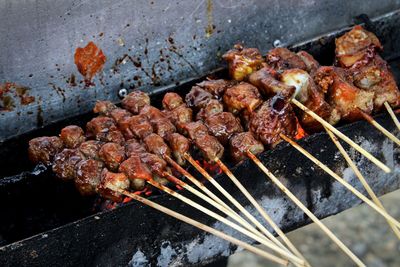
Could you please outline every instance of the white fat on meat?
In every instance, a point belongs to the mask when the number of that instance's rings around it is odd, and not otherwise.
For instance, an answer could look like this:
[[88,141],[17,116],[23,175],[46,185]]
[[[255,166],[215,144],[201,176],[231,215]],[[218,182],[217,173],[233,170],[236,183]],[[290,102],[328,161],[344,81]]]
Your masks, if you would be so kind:
[[289,70],[285,70],[281,75],[281,82],[282,82],[287,85],[295,87],[295,92],[293,97],[294,97],[303,104],[308,98],[308,89],[310,86],[311,77],[310,76],[306,71],[299,69],[291,69]]

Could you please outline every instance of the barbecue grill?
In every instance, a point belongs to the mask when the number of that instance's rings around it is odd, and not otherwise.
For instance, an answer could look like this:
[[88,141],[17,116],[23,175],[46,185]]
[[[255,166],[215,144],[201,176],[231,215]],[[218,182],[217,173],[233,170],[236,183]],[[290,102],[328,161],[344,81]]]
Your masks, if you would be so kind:
[[[224,241],[135,202],[114,205],[97,197],[81,197],[72,184],[55,179],[51,171],[40,165],[36,166],[29,162],[26,151],[28,142],[31,138],[44,135],[56,135],[63,126],[70,124],[83,126],[94,116],[90,111],[96,99],[107,99],[117,102],[123,91],[138,88],[150,93],[152,105],[160,107],[163,95],[169,91],[186,94],[191,86],[208,76],[227,77],[227,71],[216,58],[240,39],[249,45],[262,48],[264,52],[273,45],[281,45],[311,53],[321,64],[332,64],[334,56],[334,39],[348,30],[353,18],[359,23],[363,23],[379,37],[385,49],[383,56],[389,63],[399,83],[400,71],[398,48],[400,11],[386,12],[394,9],[396,2],[360,4],[355,3],[337,7],[330,3],[309,5],[306,1],[279,5],[261,3],[206,1],[191,7],[192,1],[167,4],[138,2],[143,11],[139,15],[136,8],[115,4],[102,6],[80,2],[58,7],[42,3],[38,11],[28,15],[37,19],[35,25],[37,32],[34,36],[11,16],[26,15],[26,9],[22,9],[22,4],[2,4],[0,20],[11,27],[3,27],[5,39],[0,58],[0,73],[3,85],[12,82],[11,91],[0,91],[0,171],[0,208],[2,215],[0,222],[0,262],[3,266],[20,265],[132,265],[204,265],[234,253],[238,248]],[[281,144],[273,150],[262,153],[259,157],[309,209],[320,218],[333,215],[360,203],[359,199],[344,189],[324,172],[302,158],[293,148],[286,144]],[[392,169],[392,173],[384,174],[374,165],[349,148],[351,154],[377,194],[381,195],[399,188],[399,150],[366,122],[359,121],[338,127],[342,132],[369,150]],[[248,159],[236,165],[229,162],[232,171],[285,232],[292,230],[312,222],[271,183]],[[318,133],[301,140],[300,144],[330,166],[363,193],[363,186],[352,174],[327,134]],[[92,39],[101,46],[107,58],[104,71],[93,80],[93,84],[87,84],[77,71],[72,58],[75,49]],[[175,210],[246,240],[244,236],[221,224],[167,195],[155,192],[149,198]],[[216,179],[243,204],[248,202],[223,174],[216,174]],[[160,15],[160,19],[147,25],[133,25],[141,19],[127,19],[131,12],[139,17]],[[387,114],[374,116],[388,131],[395,132],[395,126]],[[168,21],[174,17],[181,19],[183,25],[189,17],[192,21],[186,27],[176,28],[176,23],[168,25]],[[68,39],[68,44],[63,44],[61,39],[57,40],[55,31],[61,31]],[[118,13],[108,25],[101,19]],[[271,18],[266,21],[260,18],[268,8]],[[244,12],[252,12],[260,17],[253,21]],[[373,20],[369,20],[367,16],[355,16],[366,12]],[[327,21],[317,31],[315,25]],[[293,6],[301,4],[298,14]],[[49,21],[44,20],[45,15],[51,15]],[[82,23],[88,28],[79,30]],[[47,29],[52,23],[58,27]],[[92,24],[101,21],[103,26]],[[33,101],[21,101],[27,97]],[[213,209],[206,203],[201,204]]]

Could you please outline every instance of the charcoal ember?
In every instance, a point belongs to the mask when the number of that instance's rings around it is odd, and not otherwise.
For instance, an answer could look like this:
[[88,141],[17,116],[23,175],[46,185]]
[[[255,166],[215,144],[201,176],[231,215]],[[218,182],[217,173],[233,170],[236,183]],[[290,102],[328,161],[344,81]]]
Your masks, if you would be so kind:
[[67,148],[74,148],[78,147],[81,143],[85,141],[84,130],[80,127],[75,125],[71,125],[66,127],[65,127],[61,130],[60,137],[64,144]]
[[100,148],[104,145],[104,142],[99,141],[95,140],[90,140],[83,142],[79,147],[80,152],[85,156],[85,158],[98,160],[99,158],[99,152]]
[[104,133],[112,131],[117,130],[117,128],[113,119],[108,117],[100,116],[94,118],[86,124],[86,131],[87,137],[91,138],[96,136],[96,135],[100,133]]
[[134,90],[134,91],[130,93],[122,100],[122,107],[134,114],[138,114],[144,106],[149,105],[150,105],[150,100],[149,96],[145,93],[141,91],[137,90]]
[[118,170],[118,168],[120,164],[125,158],[125,148],[120,145],[116,143],[106,143],[100,148],[99,155],[100,159],[104,162],[108,169],[114,171]]
[[121,190],[125,190],[129,189],[130,185],[130,182],[127,176],[123,173],[117,173],[111,172],[105,168],[102,170],[101,177],[101,181],[97,188],[97,192],[103,197],[115,202],[122,202],[123,198],[124,198],[122,194],[116,191]]
[[129,128],[135,138],[142,139],[153,132],[153,128],[146,116],[145,116],[141,114],[140,115],[136,115],[131,117],[129,121]]
[[84,157],[82,153],[77,149],[65,149],[55,155],[54,160],[52,167],[53,172],[55,173],[57,177],[63,180],[71,180],[75,179],[76,175],[76,167],[77,163],[84,159]]
[[137,190],[143,190],[145,186],[145,181],[147,180],[151,180],[153,176],[149,168],[146,164],[141,161],[141,157],[140,154],[133,154],[135,155],[131,155],[128,159],[121,163],[120,167],[119,168],[119,172],[124,173],[128,178],[131,182],[130,184],[132,189]]
[[79,192],[83,195],[92,195],[96,194],[98,185],[100,184],[101,178],[101,173],[104,167],[103,162],[93,159],[86,159],[88,160],[83,160],[79,162],[76,166],[76,172],[75,185]]
[[52,162],[55,155],[62,150],[64,146],[62,141],[59,137],[53,136],[50,137],[46,136],[38,137],[33,139],[29,141],[28,155],[30,160],[35,163],[40,163],[48,165]]
[[133,155],[141,154],[147,152],[145,147],[140,142],[135,139],[129,139],[125,144],[125,153],[128,158],[132,156]]
[[184,102],[181,96],[180,97],[177,93],[171,92],[169,92],[165,94],[163,100],[162,99],[162,104],[163,108],[168,110],[172,110],[184,104]]
[[111,102],[109,101],[102,101],[98,100],[97,102],[96,100],[95,108],[94,106],[93,112],[98,114],[106,116],[110,116],[111,112],[118,107]]
[[165,155],[169,156],[171,155],[171,151],[167,144],[165,143],[163,138],[157,134],[152,134],[148,135],[143,141],[146,147],[148,152],[164,157]]
[[247,158],[247,156],[246,152],[249,151],[253,154],[256,155],[264,151],[264,147],[262,143],[255,138],[251,132],[241,132],[243,133],[238,133],[233,136],[229,141],[230,147],[230,151],[231,155],[235,162],[239,162]]
[[243,127],[242,127],[239,119],[235,117],[232,113],[226,112],[223,112],[216,114],[209,117],[205,120],[205,124],[212,136],[216,137],[223,145],[227,144],[231,136],[236,133],[243,132]]
[[121,144],[121,145],[125,143],[125,139],[121,131],[117,130],[112,130],[114,131],[102,132],[96,134],[96,140],[104,142],[111,142],[119,144]]

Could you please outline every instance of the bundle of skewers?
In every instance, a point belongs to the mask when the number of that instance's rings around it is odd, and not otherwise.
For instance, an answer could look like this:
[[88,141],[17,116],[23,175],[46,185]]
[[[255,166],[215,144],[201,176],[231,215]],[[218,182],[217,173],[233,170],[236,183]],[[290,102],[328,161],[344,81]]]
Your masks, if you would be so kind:
[[[392,109],[400,106],[400,93],[387,63],[379,56],[382,46],[374,34],[357,25],[350,31],[336,40],[336,66],[321,66],[311,55],[304,51],[294,53],[285,48],[271,49],[264,58],[258,50],[237,45],[222,57],[227,61],[231,80],[219,79],[208,79],[193,86],[184,99],[176,93],[167,93],[162,100],[162,110],[151,105],[149,95],[137,90],[132,92],[123,99],[121,108],[108,101],[98,101],[93,110],[99,115],[87,123],[86,130],[74,125],[63,128],[59,136],[34,138],[29,143],[29,155],[32,162],[50,165],[58,178],[73,181],[82,195],[98,194],[104,198],[119,202],[128,197],[224,239],[282,265],[311,266],[267,213],[221,160],[227,149],[233,162],[239,162],[250,158],[278,188],[283,192],[315,223],[359,266],[364,266],[363,262],[316,217],[256,156],[265,150],[273,148],[281,142],[287,142],[385,218],[396,235],[400,238],[400,223],[388,214],[358,168],[339,141],[340,138],[386,172],[390,172],[389,167],[361,147],[333,126],[340,122],[348,122],[365,119],[399,146],[400,141],[375,121],[371,115],[386,109],[400,130],[400,125]],[[325,130],[365,188],[372,200],[366,197],[324,164],[295,142],[303,136]],[[266,246],[267,250],[262,250],[147,199],[136,193],[145,190],[150,185],[173,196]],[[250,213],[199,164],[198,157],[217,166],[229,177],[281,239],[278,238]],[[183,188],[215,207],[220,213],[208,209],[169,187],[171,183]],[[227,199],[222,199],[213,193],[198,179],[187,171],[186,165],[191,165]]]

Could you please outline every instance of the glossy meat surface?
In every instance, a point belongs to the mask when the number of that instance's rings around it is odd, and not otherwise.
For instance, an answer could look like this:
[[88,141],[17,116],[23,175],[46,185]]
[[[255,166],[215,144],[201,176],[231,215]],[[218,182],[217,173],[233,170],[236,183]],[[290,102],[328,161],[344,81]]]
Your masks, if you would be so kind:
[[55,173],[57,177],[63,180],[71,180],[75,179],[76,175],[76,167],[77,163],[84,159],[84,156],[76,149],[65,149],[55,155],[54,160],[52,167],[53,172]]
[[256,155],[264,151],[264,147],[262,143],[255,138],[251,132],[243,132],[235,134],[231,137],[229,141],[230,149],[230,153],[235,162],[239,162],[247,158],[247,156],[246,152],[249,151],[255,155]]
[[242,82],[234,86],[227,89],[223,97],[223,101],[228,110],[233,113],[236,114],[245,109],[251,112],[257,108],[262,102],[261,96],[257,88],[249,83]]
[[80,127],[75,125],[71,125],[65,127],[61,130],[60,137],[64,144],[66,148],[74,148],[78,147],[81,143],[85,141],[84,130]]
[[115,190],[126,190],[129,188],[130,184],[129,180],[124,173],[117,173],[111,172],[104,168],[101,174],[101,181],[97,189],[98,193],[103,197],[113,201],[116,202],[122,202],[124,196]]
[[147,94],[143,92],[138,90],[134,90],[134,91],[128,94],[122,101],[122,105],[125,109],[134,114],[138,114],[144,106],[149,105],[150,105],[150,98]]
[[209,101],[214,98],[213,95],[205,90],[198,86],[193,86],[188,94],[186,95],[185,100],[187,106],[196,110],[196,111],[202,109],[200,108],[204,108]]
[[221,102],[216,99],[212,99],[206,104],[204,108],[200,109],[200,110],[196,115],[196,120],[200,120],[204,121],[206,118],[219,113],[223,112],[223,106]]
[[190,143],[188,139],[182,135],[178,133],[172,133],[168,138],[168,142],[173,154],[174,158],[179,165],[184,165],[186,161],[184,155],[184,154],[188,152],[190,148]]
[[117,130],[117,128],[113,119],[108,117],[102,116],[98,116],[100,117],[96,117],[89,121],[86,125],[86,135],[89,137],[94,137],[99,133],[103,133],[111,131]]
[[270,68],[269,67],[265,67],[251,74],[248,79],[251,84],[257,87],[264,96],[269,97],[270,97],[280,92],[293,89],[291,85],[287,85],[278,80],[273,74],[274,71]]
[[199,88],[200,87],[210,93],[214,96],[220,98],[221,98],[224,93],[226,89],[236,84],[236,81],[222,79],[218,79],[216,80],[206,80],[200,83],[196,84]]
[[214,137],[208,134],[207,135],[203,135],[198,137],[193,141],[196,145],[196,146],[200,151],[202,155],[206,160],[210,162],[214,162],[216,158],[221,158],[224,152],[224,148],[218,140]]
[[221,144],[225,145],[228,143],[229,139],[232,135],[236,133],[243,132],[243,128],[240,123],[240,120],[231,113],[227,112],[222,112],[209,117],[205,120],[205,124],[209,131],[211,135],[217,138]]
[[118,130],[111,130],[113,131],[103,132],[97,133],[95,139],[102,142],[111,142],[119,144],[123,144],[125,141],[125,139],[122,133]]
[[149,121],[148,121],[147,117],[141,114],[142,115],[137,115],[130,117],[129,122],[129,128],[131,133],[132,133],[135,138],[142,139],[144,138],[153,132],[153,128]]
[[307,66],[306,65],[303,61],[300,56],[297,55],[293,52],[286,48],[280,47],[271,50],[267,53],[266,57],[266,61],[269,66],[276,70],[282,71],[283,70],[296,68],[300,69],[307,70]]
[[185,133],[189,138],[194,140],[199,137],[201,137],[205,135],[208,135],[208,130],[206,126],[201,122],[199,121],[195,121],[197,122],[191,122],[184,125],[183,129]]
[[171,151],[167,144],[165,143],[163,138],[157,134],[152,133],[145,138],[143,140],[148,152],[158,155],[161,157],[164,157],[164,155],[170,156],[171,155]]
[[147,165],[154,175],[155,174],[156,174],[160,176],[163,176],[163,174],[166,170],[167,164],[162,158],[154,154],[149,153],[145,152],[147,153],[142,153],[140,156],[141,161]]
[[111,112],[115,109],[117,108],[112,102],[108,101],[103,101],[100,100],[96,101],[96,103],[94,109],[93,107],[93,112],[100,115],[106,116],[110,116]]
[[109,117],[111,117],[117,124],[123,119],[127,117],[130,117],[132,114],[128,111],[124,109],[118,108],[114,108],[110,113]]
[[105,165],[100,161],[92,159],[86,159],[88,160],[83,160],[79,162],[76,166],[76,172],[75,185],[79,192],[83,195],[93,195],[97,193],[97,188],[101,181],[101,173]]
[[79,151],[83,154],[85,158],[98,160],[99,158],[99,152],[100,148],[104,145],[104,142],[99,141],[95,140],[90,140],[83,142],[79,147]]
[[64,146],[62,141],[59,137],[53,136],[50,137],[46,136],[31,139],[29,142],[28,155],[30,160],[35,163],[42,163],[48,165],[52,162],[55,155],[62,150]]
[[[140,158],[142,156],[139,154],[135,154],[137,155],[132,155],[126,160],[122,162],[119,168],[119,172],[121,172],[125,174],[131,181],[135,181],[136,179],[147,180],[151,180],[152,178],[152,174],[150,170],[146,164],[142,162]],[[135,188],[136,190],[140,190],[141,189]]]
[[146,150],[146,149],[143,144],[142,144],[138,141],[135,139],[129,139],[125,144],[125,153],[127,157],[131,157],[133,155],[141,154],[147,151]]
[[105,143],[101,148],[99,152],[99,156],[102,161],[104,162],[108,169],[114,171],[118,170],[118,168],[120,164],[125,158],[125,148],[120,145],[116,143]]
[[315,60],[313,56],[305,51],[299,51],[297,54],[302,60],[305,64],[306,66],[306,70],[312,77],[317,70],[320,66],[320,64]]
[[171,92],[169,92],[165,94],[163,98],[162,103],[163,108],[168,110],[172,110],[184,104],[184,102],[181,96],[180,97],[177,93]]

